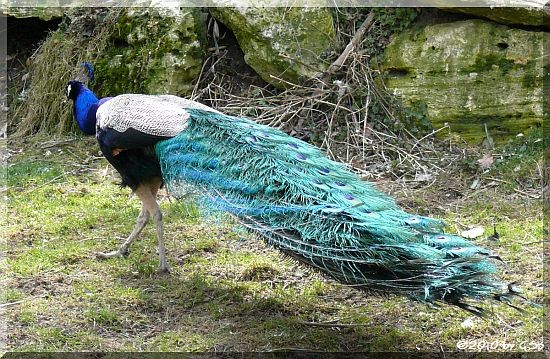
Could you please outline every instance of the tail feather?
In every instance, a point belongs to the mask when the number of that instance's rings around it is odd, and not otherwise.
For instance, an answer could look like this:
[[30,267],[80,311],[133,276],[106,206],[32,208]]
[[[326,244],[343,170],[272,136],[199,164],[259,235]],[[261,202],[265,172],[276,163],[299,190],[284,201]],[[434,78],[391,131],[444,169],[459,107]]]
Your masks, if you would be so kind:
[[189,126],[177,137],[157,143],[156,148],[164,178],[170,192],[174,195],[182,194],[184,186],[190,184],[198,188],[200,202],[208,208],[232,214],[248,228],[262,237],[268,243],[293,258],[317,269],[342,283],[367,292],[393,293],[406,295],[413,299],[429,303],[444,302],[456,305],[477,314],[482,314],[482,309],[464,302],[470,299],[493,299],[503,301],[514,293],[493,278],[497,271],[488,251],[459,236],[444,234],[445,224],[440,220],[408,214],[399,208],[391,198],[380,192],[338,163],[329,159],[317,148],[287,135],[281,131],[244,119],[198,110],[190,110]]

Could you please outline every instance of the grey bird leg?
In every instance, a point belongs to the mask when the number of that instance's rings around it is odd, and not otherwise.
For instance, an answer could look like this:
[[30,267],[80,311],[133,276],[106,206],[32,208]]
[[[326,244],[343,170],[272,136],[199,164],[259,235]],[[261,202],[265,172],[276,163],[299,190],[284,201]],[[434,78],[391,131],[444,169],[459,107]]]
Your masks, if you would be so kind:
[[158,251],[160,259],[159,266],[159,271],[166,273],[170,271],[167,261],[165,246],[163,236],[163,229],[162,214],[156,198],[157,194],[162,182],[160,178],[154,180],[147,186],[139,187],[135,192],[141,200],[144,206],[152,218],[156,226],[158,243]]
[[164,272],[169,272],[170,270],[167,262],[165,246],[163,236],[163,229],[162,214],[159,208],[152,216],[157,228],[158,248],[160,262],[159,265],[159,271]]
[[150,183],[141,186],[136,189],[134,193],[139,197],[142,203],[142,210],[138,219],[138,223],[128,238],[117,251],[106,253],[98,253],[98,258],[110,258],[110,257],[127,255],[129,245],[141,231],[150,217],[152,217],[157,229],[158,249],[160,260],[159,271],[165,273],[170,271],[167,261],[165,246],[163,236],[163,229],[162,214],[159,206],[156,200],[156,195],[161,185],[161,179],[155,179]]

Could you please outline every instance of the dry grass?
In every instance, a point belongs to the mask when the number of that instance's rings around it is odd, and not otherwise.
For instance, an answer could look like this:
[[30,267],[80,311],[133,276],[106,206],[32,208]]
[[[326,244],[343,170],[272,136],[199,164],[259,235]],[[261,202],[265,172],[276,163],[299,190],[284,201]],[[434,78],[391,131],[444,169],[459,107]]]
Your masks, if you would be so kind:
[[[242,92],[246,78],[236,81],[234,50],[223,49],[207,58],[200,76],[191,97],[228,114],[247,117],[268,125],[280,128],[292,135],[322,147],[334,159],[346,163],[369,178],[378,178],[390,175],[395,178],[404,177],[433,176],[443,171],[445,167],[456,161],[457,151],[447,152],[443,162],[441,148],[448,145],[434,139],[437,132],[449,132],[446,128],[435,131],[426,130],[413,133],[407,129],[407,123],[415,121],[407,116],[406,109],[386,90],[382,78],[372,62],[373,52],[358,46],[348,54],[345,66],[331,74],[323,74],[301,83],[290,83],[274,76],[278,81],[287,85],[286,90],[277,90],[270,86],[251,85]],[[339,42],[345,45],[354,37],[353,22],[339,24]],[[372,31],[376,32],[378,24],[375,19]]]
[[[107,11],[99,10],[77,10],[65,20],[65,29],[51,33],[30,58],[29,80],[32,84],[28,90],[24,101],[16,102],[10,110],[10,127],[14,128],[13,137],[20,137],[25,135],[38,133],[57,134],[65,133],[75,130],[76,126],[71,113],[72,107],[66,103],[65,90],[68,79],[79,78],[86,81],[79,64],[85,61],[94,62],[101,54],[106,45],[120,11],[116,9],[111,9]],[[83,20],[90,18],[95,19],[96,25],[90,37],[84,37],[81,33]],[[100,16],[104,11],[107,15],[103,20],[99,21]]]

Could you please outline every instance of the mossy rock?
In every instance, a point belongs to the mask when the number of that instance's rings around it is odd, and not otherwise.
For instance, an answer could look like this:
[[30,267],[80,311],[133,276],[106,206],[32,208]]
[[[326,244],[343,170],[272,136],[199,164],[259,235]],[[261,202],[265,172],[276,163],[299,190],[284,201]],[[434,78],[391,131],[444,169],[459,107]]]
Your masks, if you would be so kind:
[[297,84],[303,79],[311,78],[328,67],[330,63],[323,59],[334,47],[335,31],[330,9],[326,8],[301,8],[297,7],[281,8],[257,7],[221,7],[211,9],[211,14],[233,32],[243,52],[246,63],[256,71],[261,78],[279,88],[289,87],[286,82]]
[[96,63],[96,84],[100,87],[99,92],[105,96],[131,92],[138,93],[187,95],[192,91],[194,82],[199,75],[205,54],[206,38],[205,14],[196,8],[131,8],[125,10],[117,22],[115,31],[110,39],[111,43],[102,59]]
[[524,7],[446,7],[440,9],[446,11],[463,13],[486,18],[503,24],[510,25],[540,26],[547,29],[550,28],[550,13],[546,7],[531,7],[528,6]]
[[502,140],[526,130],[532,126],[541,124],[543,117],[543,96],[542,92],[543,76],[543,32],[521,30],[481,20],[467,20],[412,28],[395,36],[385,50],[381,63],[387,87],[410,103],[426,103],[428,110],[428,116],[434,127],[439,128],[448,123],[453,131],[469,142],[475,143],[480,142],[486,137],[485,125],[490,136],[497,140]]
[[12,16],[16,18],[38,18],[44,21],[48,21],[54,19],[60,19],[67,12],[67,8],[57,7],[47,7],[43,6],[31,7],[19,7],[7,6],[4,4],[0,6],[0,11],[5,15]]

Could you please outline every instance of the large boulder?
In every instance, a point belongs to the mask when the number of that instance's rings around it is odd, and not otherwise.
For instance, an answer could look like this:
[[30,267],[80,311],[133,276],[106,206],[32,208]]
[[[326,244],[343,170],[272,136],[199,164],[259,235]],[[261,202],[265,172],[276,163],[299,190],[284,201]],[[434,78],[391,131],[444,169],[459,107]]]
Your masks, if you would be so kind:
[[465,139],[471,142],[478,142],[486,137],[485,127],[493,138],[502,139],[524,131],[533,125],[543,123],[543,33],[516,29],[482,20],[467,20],[412,28],[395,36],[385,50],[380,66],[386,78],[386,86],[410,104],[418,103],[427,105],[429,118],[435,127],[442,127],[447,122],[453,132],[457,132]]
[[323,56],[333,49],[335,34],[330,8],[290,7],[286,8],[252,7],[220,7],[211,10],[212,15],[233,32],[244,54],[245,62],[251,67],[267,82],[281,88],[289,86],[284,82],[297,83],[304,78],[310,78],[323,71],[331,64],[323,60]]
[[430,7],[438,7],[442,10],[453,12],[458,12],[486,18],[503,24],[512,25],[541,26],[546,28],[550,28],[550,13],[549,9],[546,5],[548,1],[543,0],[452,0],[443,2],[440,0],[419,0],[422,5]]
[[547,8],[543,7],[450,7],[448,8],[441,8],[442,10],[467,14],[487,18],[496,22],[509,25],[541,26],[546,28],[550,28],[550,13]]
[[197,8],[176,8],[130,8],[124,11],[117,21],[115,30],[110,40],[111,44],[96,65],[97,78],[96,83],[100,84],[102,93],[112,95],[129,92],[186,95],[192,91],[194,82],[199,75],[205,54],[206,40],[206,14]]

